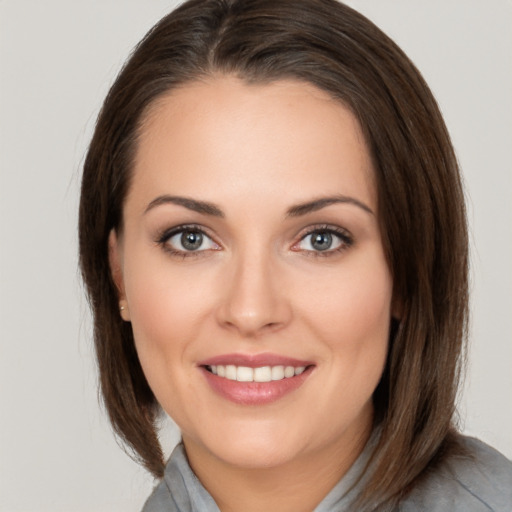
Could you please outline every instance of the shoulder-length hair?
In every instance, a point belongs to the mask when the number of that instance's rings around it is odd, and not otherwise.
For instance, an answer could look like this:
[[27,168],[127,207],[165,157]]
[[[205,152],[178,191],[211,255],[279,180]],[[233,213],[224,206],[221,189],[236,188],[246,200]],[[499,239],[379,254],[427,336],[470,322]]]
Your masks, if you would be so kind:
[[138,45],[111,88],[100,113],[84,166],[79,217],[80,265],[94,317],[94,335],[103,399],[114,429],[149,471],[159,478],[163,473],[164,463],[156,428],[159,408],[145,378],[135,350],[131,325],[120,319],[117,293],[108,264],[108,239],[110,231],[122,229],[122,207],[129,187],[140,124],[149,107],[169,90],[212,75],[234,75],[250,83],[269,83],[284,78],[312,83],[348,107],[359,120],[372,158],[378,194],[378,215],[386,257],[394,279],[394,293],[401,305],[401,317],[393,322],[387,365],[373,397],[381,435],[373,456],[363,499],[367,503],[395,503],[457,443],[453,421],[462,350],[466,336],[468,292],[468,247],[464,197],[457,164],[448,133],[435,100],[419,72],[397,45],[366,18],[336,0],[189,0],[160,21]]

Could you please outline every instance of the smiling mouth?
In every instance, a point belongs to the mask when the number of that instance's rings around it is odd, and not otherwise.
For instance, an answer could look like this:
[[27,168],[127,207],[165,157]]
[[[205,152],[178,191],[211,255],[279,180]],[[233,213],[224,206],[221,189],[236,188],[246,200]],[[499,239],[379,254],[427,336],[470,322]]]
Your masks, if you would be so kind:
[[311,364],[299,366],[284,365],[262,366],[239,366],[232,364],[225,365],[217,364],[199,366],[212,390],[227,400],[239,405],[261,406],[272,403],[283,398],[301,387],[313,372],[315,365]]
[[258,354],[243,354],[237,353],[218,355],[202,361],[197,364],[210,388],[217,394],[225,399],[239,405],[261,406],[272,403],[283,398],[301,387],[309,378],[317,366],[315,362],[266,352]]
[[309,366],[286,366],[282,365],[270,366],[252,367],[231,365],[204,365],[205,369],[209,372],[222,378],[233,381],[244,382],[253,382],[262,383],[276,381],[280,381],[284,379],[288,379],[302,374]]

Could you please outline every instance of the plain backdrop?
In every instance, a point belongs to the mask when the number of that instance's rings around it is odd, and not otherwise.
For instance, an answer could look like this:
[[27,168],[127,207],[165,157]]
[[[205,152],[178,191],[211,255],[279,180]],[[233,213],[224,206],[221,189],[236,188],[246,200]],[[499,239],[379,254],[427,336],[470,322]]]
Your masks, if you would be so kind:
[[[0,0],[0,453],[0,511],[49,511],[138,511],[155,482],[118,447],[98,402],[96,372],[92,349],[90,319],[77,271],[77,207],[81,164],[102,99],[132,47],[158,19],[176,5],[173,1],[155,0]],[[442,108],[464,173],[467,188],[472,250],[472,324],[470,364],[460,408],[463,430],[486,441],[512,458],[512,153],[512,1],[506,0],[353,0],[348,2],[374,21],[400,45],[423,72]],[[166,444],[170,447],[178,435],[169,427]]]

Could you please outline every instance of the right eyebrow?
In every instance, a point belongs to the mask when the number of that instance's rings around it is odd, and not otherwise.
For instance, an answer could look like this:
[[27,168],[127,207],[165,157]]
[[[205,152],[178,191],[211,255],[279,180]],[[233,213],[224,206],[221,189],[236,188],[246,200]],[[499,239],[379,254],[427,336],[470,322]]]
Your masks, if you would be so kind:
[[222,210],[216,205],[206,201],[202,201],[180,196],[162,195],[152,200],[145,209],[144,214],[158,206],[166,204],[175,204],[196,212],[201,214],[219,217],[223,217],[225,216]]

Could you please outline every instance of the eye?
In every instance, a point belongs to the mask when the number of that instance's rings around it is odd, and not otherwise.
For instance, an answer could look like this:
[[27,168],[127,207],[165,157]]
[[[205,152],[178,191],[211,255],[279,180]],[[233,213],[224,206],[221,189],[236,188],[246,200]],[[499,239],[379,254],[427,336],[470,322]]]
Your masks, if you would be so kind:
[[293,249],[296,250],[327,254],[343,250],[351,246],[353,242],[351,238],[347,233],[330,228],[323,228],[319,229],[314,229],[301,238],[299,242],[294,245]]
[[159,242],[164,248],[172,253],[187,255],[187,253],[197,252],[201,252],[209,250],[218,250],[220,247],[207,235],[202,230],[197,227],[184,227],[182,226],[166,232],[160,237]]

